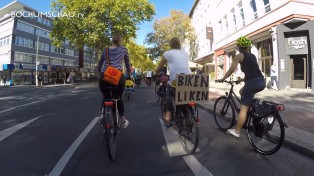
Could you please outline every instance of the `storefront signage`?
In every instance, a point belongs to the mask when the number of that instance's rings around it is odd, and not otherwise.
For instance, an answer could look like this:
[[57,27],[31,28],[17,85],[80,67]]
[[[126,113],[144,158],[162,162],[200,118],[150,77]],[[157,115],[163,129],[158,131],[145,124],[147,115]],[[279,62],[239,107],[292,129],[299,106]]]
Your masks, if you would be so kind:
[[3,70],[14,70],[15,69],[15,65],[13,64],[3,64],[3,68],[2,66]]
[[35,70],[36,68],[35,64],[27,64],[23,63],[22,65],[21,63],[21,69],[31,70]]
[[287,55],[291,55],[304,54],[308,54],[308,53],[307,37],[303,36],[301,37],[294,37],[286,38],[286,51]]

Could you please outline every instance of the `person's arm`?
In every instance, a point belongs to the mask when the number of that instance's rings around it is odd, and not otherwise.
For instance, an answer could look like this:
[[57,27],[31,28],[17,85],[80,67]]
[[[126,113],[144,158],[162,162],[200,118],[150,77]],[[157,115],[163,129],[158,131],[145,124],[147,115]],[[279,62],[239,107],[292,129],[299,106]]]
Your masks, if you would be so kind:
[[239,54],[237,55],[236,55],[231,66],[227,72],[224,76],[224,77],[218,80],[219,81],[224,81],[226,79],[233,73],[240,61],[241,60],[242,60],[244,56],[242,55],[244,54]]
[[160,61],[158,66],[155,72],[155,75],[158,75],[161,70],[166,63],[166,58],[165,60],[164,56],[162,56],[161,61]]
[[131,68],[129,56],[128,50],[125,48],[124,47],[125,51],[124,60],[127,72],[128,75],[131,79]]
[[105,51],[104,51],[101,56],[100,60],[97,67],[98,72],[100,73],[101,71],[102,66],[105,60]]

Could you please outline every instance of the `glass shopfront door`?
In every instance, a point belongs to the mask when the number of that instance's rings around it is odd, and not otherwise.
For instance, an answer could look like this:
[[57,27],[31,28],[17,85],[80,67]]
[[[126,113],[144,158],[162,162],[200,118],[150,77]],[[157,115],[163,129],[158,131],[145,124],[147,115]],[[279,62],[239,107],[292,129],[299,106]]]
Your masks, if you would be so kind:
[[306,88],[306,56],[302,55],[303,56],[291,56],[290,60],[291,72],[291,88]]

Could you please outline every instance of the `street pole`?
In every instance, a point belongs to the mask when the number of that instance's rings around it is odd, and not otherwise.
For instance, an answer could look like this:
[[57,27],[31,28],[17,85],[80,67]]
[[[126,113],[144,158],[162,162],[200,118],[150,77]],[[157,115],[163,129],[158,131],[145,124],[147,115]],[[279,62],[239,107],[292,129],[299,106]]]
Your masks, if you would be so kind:
[[37,43],[36,58],[36,73],[35,77],[36,83],[36,88],[38,85],[38,78],[37,80],[38,74],[38,56],[39,42],[39,34],[37,37]]

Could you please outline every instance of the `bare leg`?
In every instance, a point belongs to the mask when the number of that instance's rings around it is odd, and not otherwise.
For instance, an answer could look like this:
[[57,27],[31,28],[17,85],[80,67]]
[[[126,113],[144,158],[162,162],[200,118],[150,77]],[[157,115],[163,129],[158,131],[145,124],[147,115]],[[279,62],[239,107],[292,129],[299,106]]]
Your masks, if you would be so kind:
[[247,106],[241,105],[241,107],[237,123],[235,130],[236,133],[240,134],[240,131],[243,126],[245,122],[247,117],[246,118],[247,114],[247,111],[248,113],[249,107]]
[[166,111],[165,116],[165,121],[169,122],[171,118],[171,111]]

